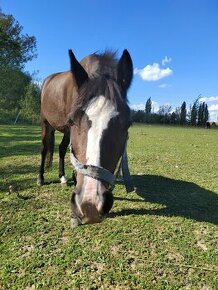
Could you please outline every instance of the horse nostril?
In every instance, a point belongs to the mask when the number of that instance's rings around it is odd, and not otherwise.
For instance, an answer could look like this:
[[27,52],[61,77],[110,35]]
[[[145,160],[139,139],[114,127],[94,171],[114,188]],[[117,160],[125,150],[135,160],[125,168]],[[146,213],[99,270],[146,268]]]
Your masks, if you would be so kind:
[[105,215],[105,214],[109,213],[109,212],[111,209],[113,205],[113,201],[114,201],[113,195],[111,191],[105,191],[103,194],[103,204],[101,212],[101,215]]
[[82,220],[82,224],[86,224],[97,223],[101,222],[101,217],[100,219],[99,213],[96,207],[96,205],[90,202],[86,202],[81,205],[81,209],[83,214]]
[[78,218],[72,217],[71,220],[71,227],[74,228],[78,226],[82,223]]
[[81,218],[82,214],[78,205],[77,198],[76,199],[77,194],[74,192],[73,191],[71,198],[71,208],[72,212],[71,213],[71,227],[74,228],[81,224],[82,224]]

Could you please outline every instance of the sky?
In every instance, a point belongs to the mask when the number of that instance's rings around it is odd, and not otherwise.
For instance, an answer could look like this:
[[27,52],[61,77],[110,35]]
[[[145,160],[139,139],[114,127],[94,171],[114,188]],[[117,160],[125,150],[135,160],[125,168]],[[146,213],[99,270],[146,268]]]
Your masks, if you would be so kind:
[[210,121],[218,121],[218,0],[128,0],[35,0],[0,0],[0,7],[4,13],[13,15],[23,27],[23,33],[36,36],[38,57],[26,65],[26,70],[32,73],[38,71],[36,77],[40,82],[47,76],[55,72],[69,70],[68,48],[71,48],[79,60],[92,53],[98,51],[102,52],[106,49],[112,49],[116,51],[119,58],[125,48],[130,52],[134,66],[134,78],[128,94],[130,106],[136,109],[144,109],[147,98],[151,97],[154,112],[161,105],[170,105],[174,109],[186,101],[188,108],[198,96],[209,105]]

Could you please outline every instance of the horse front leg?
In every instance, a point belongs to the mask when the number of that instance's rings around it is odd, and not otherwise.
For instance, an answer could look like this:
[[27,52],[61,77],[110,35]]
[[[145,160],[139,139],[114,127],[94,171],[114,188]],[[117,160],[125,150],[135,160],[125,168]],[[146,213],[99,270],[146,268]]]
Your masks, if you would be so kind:
[[70,140],[70,138],[69,133],[65,133],[62,140],[61,144],[59,146],[59,176],[61,183],[62,184],[66,184],[67,180],[65,176],[65,172],[64,165],[65,161],[64,160],[66,153]]

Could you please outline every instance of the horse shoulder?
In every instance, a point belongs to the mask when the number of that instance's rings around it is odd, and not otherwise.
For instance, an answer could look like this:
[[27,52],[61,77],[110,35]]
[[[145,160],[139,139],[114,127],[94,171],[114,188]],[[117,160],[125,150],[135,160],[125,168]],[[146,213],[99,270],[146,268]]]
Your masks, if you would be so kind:
[[41,95],[41,113],[46,120],[55,128],[63,127],[67,124],[68,120],[68,115],[71,110],[73,98],[77,90],[75,82],[72,76],[71,72],[64,72],[60,73],[54,74],[46,78],[43,85]]

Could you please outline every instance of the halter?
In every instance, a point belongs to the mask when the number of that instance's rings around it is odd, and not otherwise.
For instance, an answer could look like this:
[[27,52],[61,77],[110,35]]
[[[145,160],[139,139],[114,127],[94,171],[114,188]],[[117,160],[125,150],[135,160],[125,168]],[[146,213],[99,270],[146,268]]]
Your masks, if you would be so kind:
[[71,162],[77,172],[83,174],[83,175],[91,177],[98,180],[104,181],[110,184],[110,185],[113,190],[114,187],[115,175],[113,174],[108,170],[102,167],[98,166],[90,165],[86,165],[80,162],[75,156],[72,149],[72,145],[70,145],[70,156]]
[[107,182],[110,186],[110,188],[111,192],[114,188],[114,184],[115,180],[118,175],[121,168],[122,167],[123,176],[124,182],[126,189],[127,192],[130,192],[134,190],[134,188],[131,179],[128,166],[128,161],[126,149],[127,141],[121,158],[120,161],[116,175],[113,174],[108,170],[102,167],[98,166],[90,165],[86,165],[80,162],[75,156],[73,152],[72,146],[70,143],[70,159],[72,164],[77,172],[83,174],[83,175],[91,177],[97,180],[99,180]]

